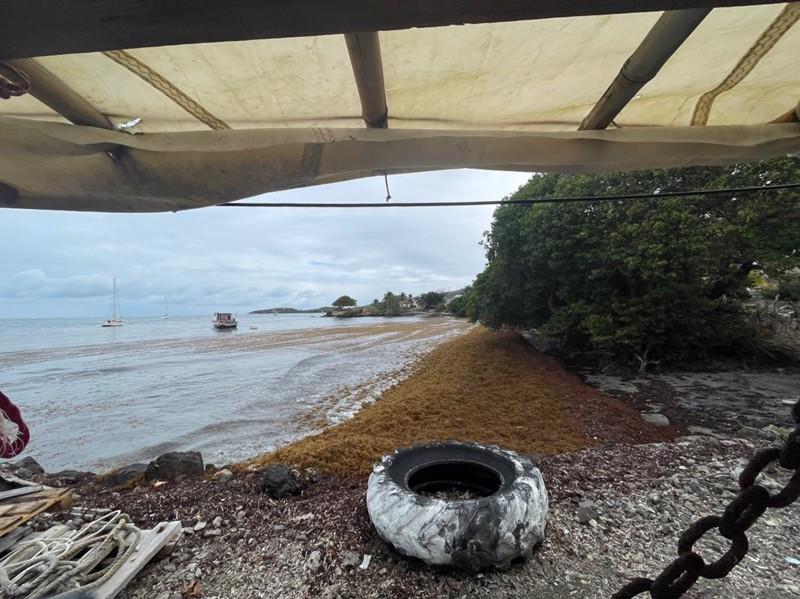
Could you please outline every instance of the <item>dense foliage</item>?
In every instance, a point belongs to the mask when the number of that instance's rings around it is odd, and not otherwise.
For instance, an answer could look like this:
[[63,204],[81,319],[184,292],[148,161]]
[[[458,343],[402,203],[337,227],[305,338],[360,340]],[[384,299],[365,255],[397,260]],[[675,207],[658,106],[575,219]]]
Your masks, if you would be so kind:
[[[643,366],[655,358],[694,355],[716,349],[729,349],[747,340],[740,300],[745,297],[748,275],[756,269],[776,278],[800,265],[800,195],[794,189],[750,194],[651,200],[563,203],[528,206],[504,204],[496,210],[491,228],[484,240],[489,265],[475,280],[471,290],[457,307],[494,329],[504,325],[537,329],[572,352],[601,349],[635,355]],[[512,198],[622,194],[636,192],[735,187],[800,181],[800,159],[784,159],[727,167],[702,167],[594,175],[534,175]]]
[[355,299],[345,295],[343,295],[335,300],[332,305],[339,308],[356,306],[357,302]]
[[440,305],[444,302],[444,293],[434,291],[430,291],[419,295],[423,305],[426,309],[433,308]]

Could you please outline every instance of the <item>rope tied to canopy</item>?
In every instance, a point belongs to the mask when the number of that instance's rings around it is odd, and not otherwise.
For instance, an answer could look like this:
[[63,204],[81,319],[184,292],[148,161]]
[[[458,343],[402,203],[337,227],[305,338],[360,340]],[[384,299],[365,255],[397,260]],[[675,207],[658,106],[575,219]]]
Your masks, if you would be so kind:
[[24,72],[6,63],[0,63],[0,99],[9,99],[12,97],[22,96],[29,93],[31,89],[31,82],[29,76]]

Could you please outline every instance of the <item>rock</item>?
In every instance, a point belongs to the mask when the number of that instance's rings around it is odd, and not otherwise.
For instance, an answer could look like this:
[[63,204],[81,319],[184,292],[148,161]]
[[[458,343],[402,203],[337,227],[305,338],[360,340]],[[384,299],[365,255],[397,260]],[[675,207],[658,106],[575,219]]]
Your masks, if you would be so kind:
[[342,556],[342,565],[347,568],[355,568],[360,564],[361,560],[360,556],[357,553],[349,551],[345,551]]
[[28,469],[23,467],[15,469],[14,475],[19,478],[27,481],[31,479],[34,475],[34,473]]
[[235,515],[235,520],[240,521],[245,518],[246,514],[247,513],[243,510],[238,510]]
[[643,420],[658,427],[665,427],[670,425],[670,422],[667,417],[662,414],[658,413],[648,413],[642,412],[641,416]]
[[212,522],[212,526],[215,528],[220,528],[222,525],[223,519],[219,516],[218,516],[214,518]]
[[707,436],[715,436],[715,432],[706,427],[691,425],[687,427],[687,431],[692,435]]
[[220,536],[223,532],[219,529],[215,528],[211,528],[204,531],[203,535],[206,537],[211,537]]
[[62,484],[69,485],[73,485],[96,478],[95,474],[91,472],[85,472],[73,470],[65,470],[52,474],[51,476],[57,479]]
[[205,521],[199,521],[193,526],[194,531],[198,532],[206,528],[207,524]]
[[22,459],[17,461],[13,465],[16,469],[24,468],[34,474],[43,474],[44,470],[38,462],[34,458],[30,457],[26,457]]
[[113,488],[127,485],[137,479],[143,477],[147,469],[147,464],[141,463],[134,463],[116,470],[102,478],[102,484],[107,487]]
[[213,475],[212,479],[218,482],[226,483],[233,479],[234,475],[230,470],[226,469],[221,469]]
[[578,508],[578,519],[581,524],[589,523],[590,520],[595,520],[599,517],[599,513],[594,507],[590,506],[583,506]]
[[302,488],[300,483],[289,467],[281,464],[272,464],[263,469],[260,474],[261,478],[260,488],[272,498],[279,499],[298,494]]
[[173,480],[178,477],[184,475],[200,475],[204,474],[204,469],[202,457],[200,452],[191,451],[189,452],[172,452],[164,454],[149,463],[145,472],[145,478],[148,480]]
[[311,572],[316,572],[320,569],[321,565],[322,557],[320,551],[315,550],[310,553],[305,565],[307,569]]

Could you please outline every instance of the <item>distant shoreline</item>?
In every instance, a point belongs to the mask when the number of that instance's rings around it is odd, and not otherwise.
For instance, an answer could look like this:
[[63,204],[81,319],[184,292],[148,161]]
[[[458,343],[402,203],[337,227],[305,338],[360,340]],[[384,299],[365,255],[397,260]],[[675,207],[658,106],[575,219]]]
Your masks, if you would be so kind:
[[328,308],[302,309],[278,307],[280,308],[273,308],[256,310],[248,312],[248,314],[306,314],[325,313],[331,309]]

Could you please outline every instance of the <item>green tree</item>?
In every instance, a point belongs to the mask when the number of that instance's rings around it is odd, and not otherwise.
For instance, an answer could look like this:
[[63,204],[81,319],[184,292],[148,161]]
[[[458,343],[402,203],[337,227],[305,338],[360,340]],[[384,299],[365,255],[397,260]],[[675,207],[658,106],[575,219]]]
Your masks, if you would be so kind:
[[440,292],[431,291],[420,295],[420,298],[423,304],[426,309],[433,308],[443,303],[444,299],[444,294]]
[[357,305],[357,301],[354,299],[346,295],[343,295],[334,301],[332,305],[337,308],[352,307]]
[[455,316],[462,317],[468,316],[468,310],[471,293],[471,287],[467,286],[461,295],[455,297],[446,305],[449,312]]
[[[467,305],[468,316],[495,328],[504,325],[540,328],[544,334],[559,340],[566,349],[576,351],[599,348],[624,351],[636,357],[643,369],[653,359],[703,352],[744,341],[747,332],[742,323],[739,298],[745,295],[748,276],[755,268],[776,276],[800,264],[800,194],[791,190],[747,194],[649,200],[545,204],[530,206],[503,204],[495,212],[492,226],[484,241],[488,265],[475,280]],[[699,167],[587,176],[535,175],[512,198],[618,194],[655,190],[666,191],[699,188],[719,188],[796,181],[800,172],[800,159],[785,159],[728,167]]]
[[396,316],[400,314],[400,301],[398,296],[389,291],[385,295],[383,300],[384,308],[384,314],[387,316]]

